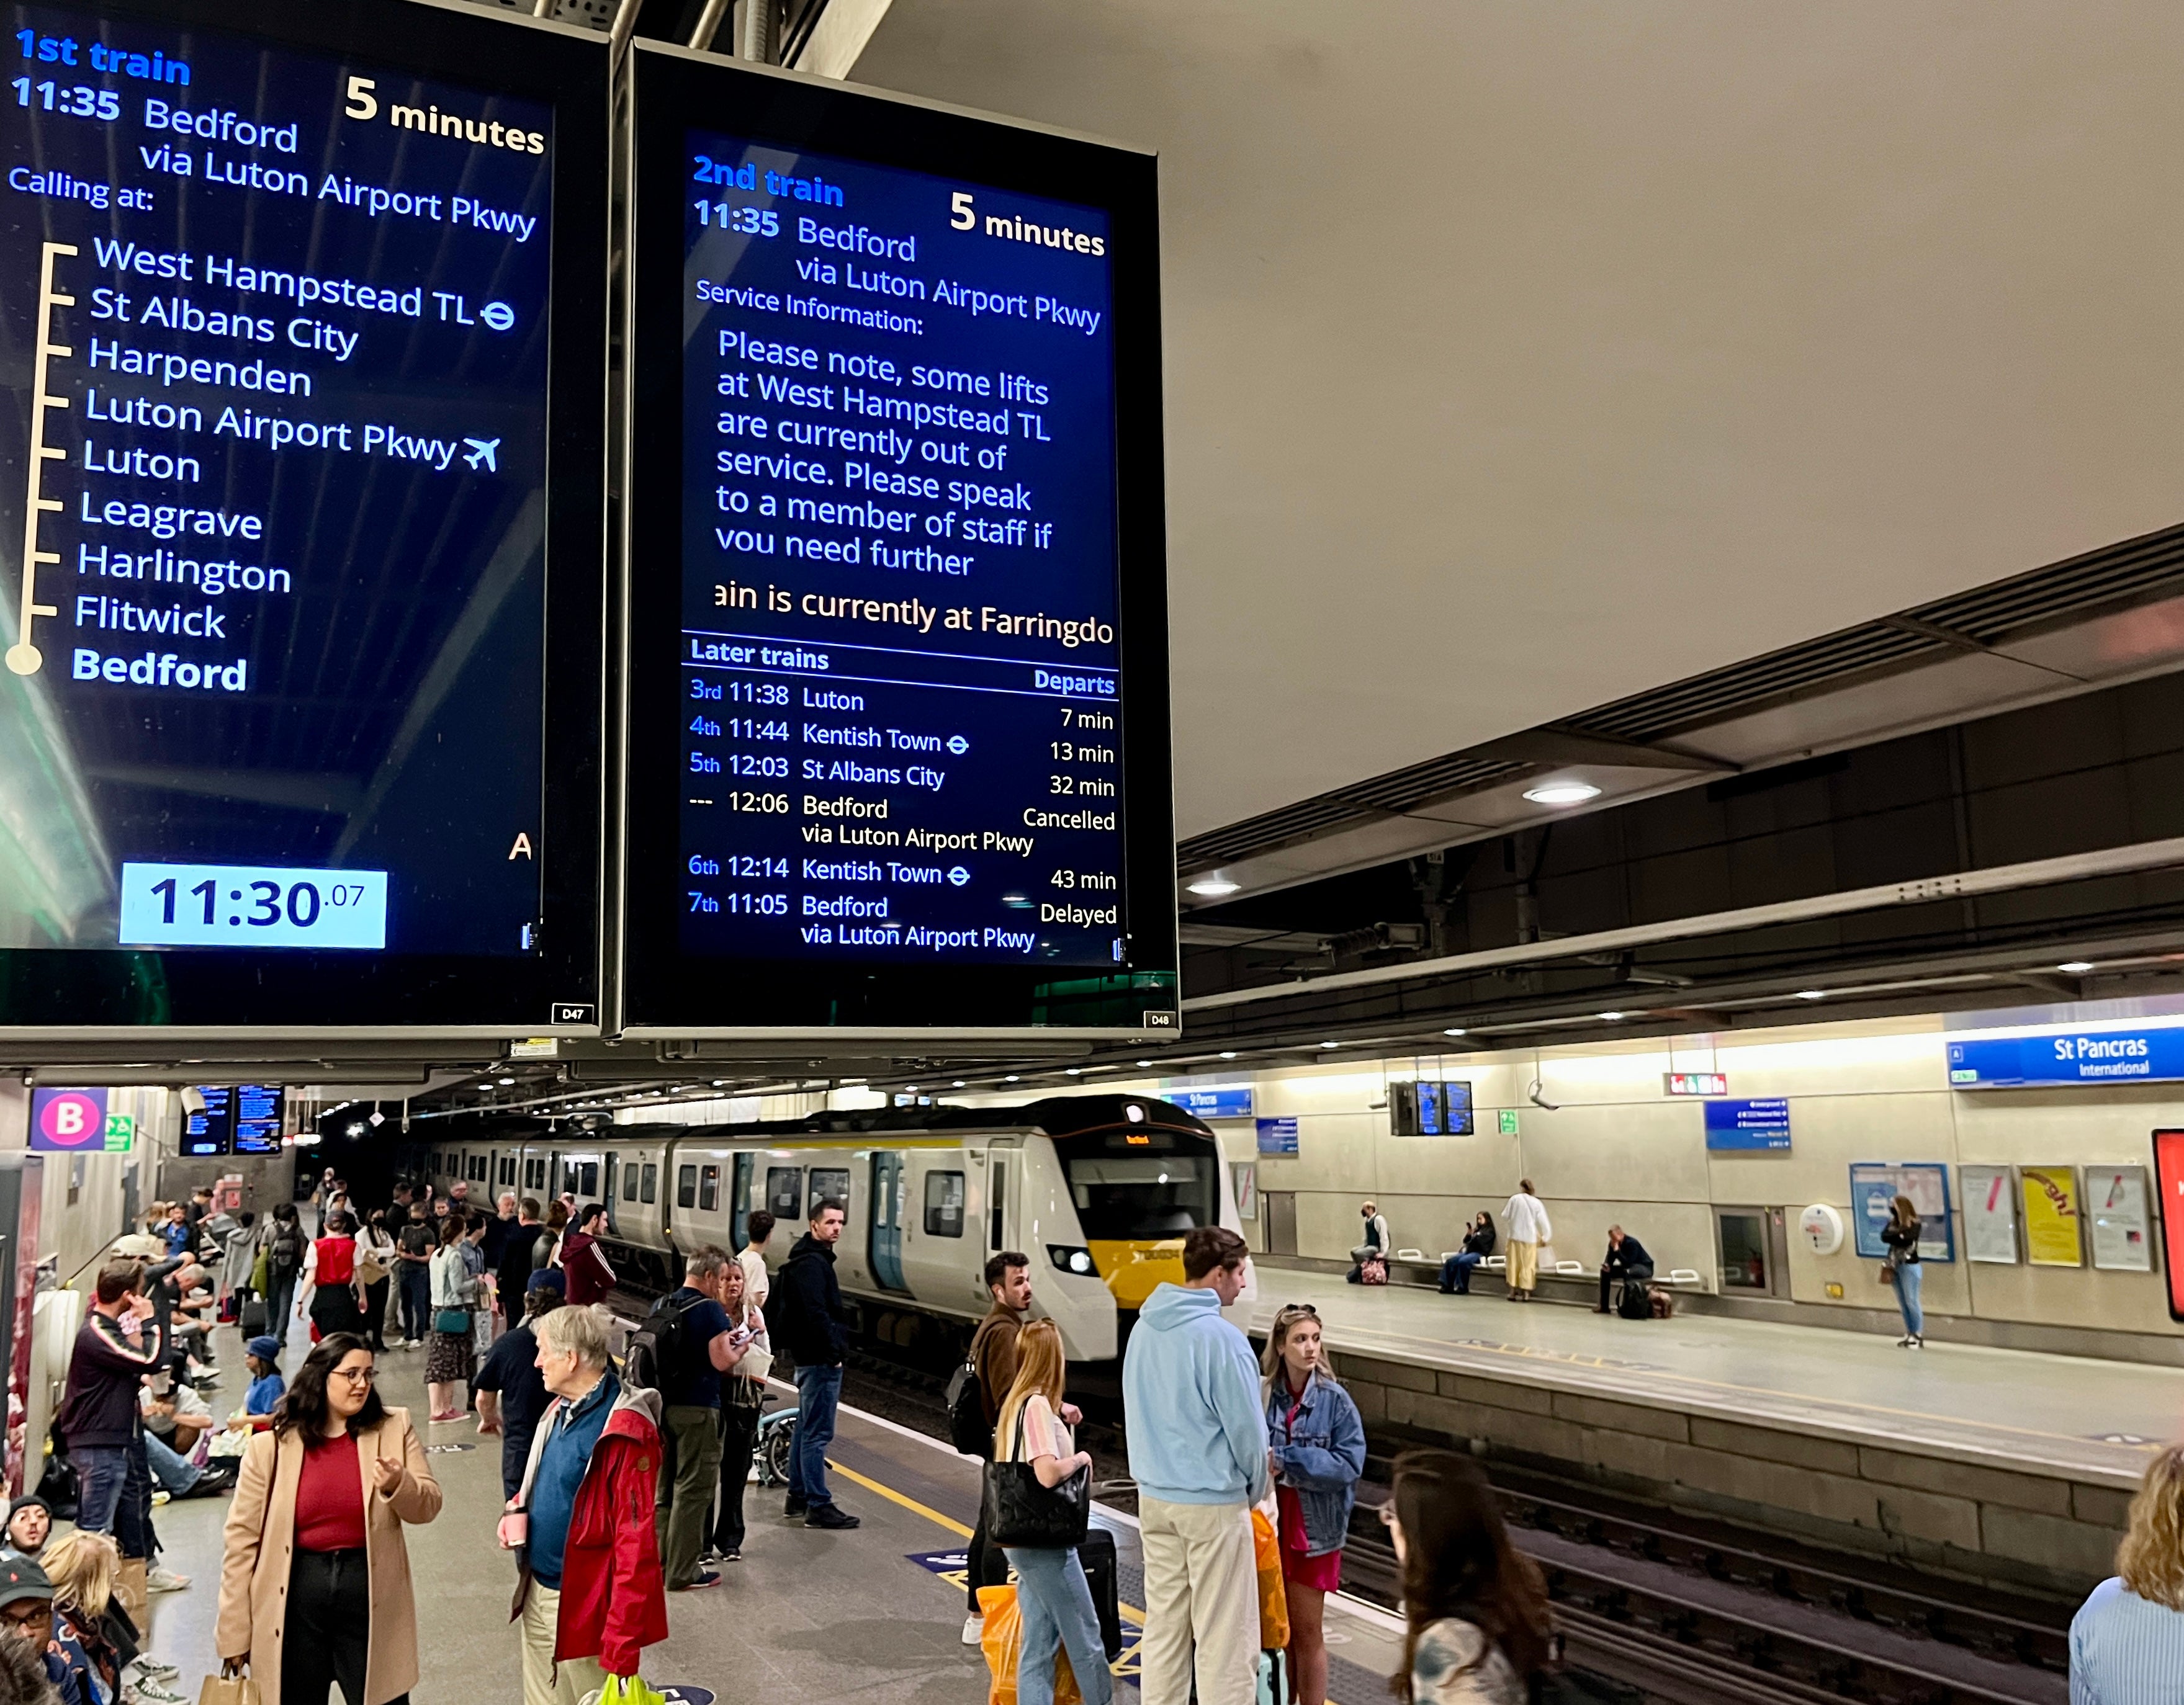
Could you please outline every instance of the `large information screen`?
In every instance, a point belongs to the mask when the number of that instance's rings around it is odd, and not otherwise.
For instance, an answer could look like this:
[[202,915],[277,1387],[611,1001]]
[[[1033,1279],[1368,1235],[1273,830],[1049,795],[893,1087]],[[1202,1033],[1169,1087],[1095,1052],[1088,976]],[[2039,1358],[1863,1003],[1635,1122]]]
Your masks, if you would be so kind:
[[[1159,442],[1152,165],[1144,156],[649,53],[639,59],[638,322],[672,334],[638,350],[639,387],[672,392],[674,454],[649,406],[632,410],[637,468],[675,474],[671,537],[649,493],[634,503],[631,902],[652,910],[630,983],[632,1022],[784,1025],[783,994],[807,1023],[1144,1027],[1145,1011],[1175,1006],[1159,492],[1143,476]],[[719,973],[742,963],[766,968],[726,1000]],[[686,967],[648,993],[647,954]]]
[[423,5],[340,0],[325,6],[8,7],[0,102],[0,1022],[548,1025],[554,1002],[590,1003],[594,792],[574,812],[549,801],[548,775],[596,781],[596,661],[566,675],[549,636],[549,591],[594,637],[600,605],[599,379],[604,46],[578,35]]

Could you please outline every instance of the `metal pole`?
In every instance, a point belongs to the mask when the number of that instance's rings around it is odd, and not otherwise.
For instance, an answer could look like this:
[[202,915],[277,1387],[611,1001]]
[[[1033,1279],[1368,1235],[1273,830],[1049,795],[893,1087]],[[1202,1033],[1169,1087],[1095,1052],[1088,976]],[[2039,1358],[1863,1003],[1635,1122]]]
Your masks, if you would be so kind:
[[553,16],[556,9],[558,0],[536,0],[533,11],[533,18],[546,19]]
[[618,66],[632,40],[643,0],[620,0],[610,31],[610,65]]
[[777,14],[775,0],[743,0],[742,29],[736,57],[749,61],[766,64],[776,63],[777,53],[776,33]]
[[733,0],[705,0],[705,5],[693,31],[688,44],[690,47],[702,51],[711,49],[724,18],[730,9]]

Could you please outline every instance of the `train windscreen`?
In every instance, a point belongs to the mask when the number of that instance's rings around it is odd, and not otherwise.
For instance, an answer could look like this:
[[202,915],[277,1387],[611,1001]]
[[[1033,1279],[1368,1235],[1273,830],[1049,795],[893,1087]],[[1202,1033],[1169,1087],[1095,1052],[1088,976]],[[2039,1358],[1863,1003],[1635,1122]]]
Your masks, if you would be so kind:
[[1156,1131],[1117,1131],[1056,1141],[1056,1147],[1085,1237],[1091,1241],[1157,1240],[1179,1236],[1199,1225],[1220,1223],[1217,1203],[1218,1158],[1213,1142],[1200,1136]]

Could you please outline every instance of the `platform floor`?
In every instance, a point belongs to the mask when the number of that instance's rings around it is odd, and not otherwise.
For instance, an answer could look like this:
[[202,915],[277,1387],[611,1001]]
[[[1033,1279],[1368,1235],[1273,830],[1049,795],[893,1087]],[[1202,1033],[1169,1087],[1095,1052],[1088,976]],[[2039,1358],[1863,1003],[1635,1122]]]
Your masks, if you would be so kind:
[[1433,1368],[1736,1419],[1771,1421],[1815,1435],[1915,1447],[2125,1486],[2136,1484],[2151,1452],[2184,1433],[2184,1369],[1981,1347],[1930,1343],[1922,1352],[1897,1349],[1893,1337],[1713,1315],[1682,1314],[1666,1321],[1630,1322],[1563,1303],[1513,1303],[1500,1293],[1444,1297],[1427,1287],[1348,1286],[1340,1276],[1263,1265],[1256,1269],[1257,1297],[1228,1312],[1239,1326],[1262,1334],[1281,1303],[1306,1301],[1319,1310],[1331,1348]]
[[[755,1699],[869,1699],[891,1705],[983,1705],[988,1685],[982,1654],[960,1643],[965,1606],[960,1552],[976,1514],[978,1469],[939,1442],[845,1408],[834,1453],[837,1500],[864,1521],[854,1533],[816,1532],[781,1519],[782,1491],[751,1486],[746,1501],[749,1535],[742,1563],[726,1566],[722,1587],[669,1597],[671,1638],[649,1653],[644,1678],[661,1689],[679,1686],[687,1705]],[[521,1705],[519,1646],[506,1615],[515,1572],[493,1536],[500,1502],[497,1439],[478,1439],[472,1420],[426,1428],[432,1464],[447,1494],[439,1520],[408,1536],[420,1623],[421,1675],[415,1705]],[[169,1503],[154,1515],[169,1566],[193,1578],[189,1589],[153,1597],[153,1647],[183,1670],[176,1689],[193,1700],[202,1677],[218,1667],[213,1633],[226,1497]],[[1385,1696],[1385,1677],[1400,1661],[1401,1630],[1385,1614],[1360,1605],[1330,1617],[1334,1700],[1362,1705]],[[1095,1519],[1117,1533],[1127,1648],[1117,1667],[1117,1698],[1134,1705],[1135,1637],[1142,1594],[1134,1521],[1102,1508]],[[425,1413],[421,1352],[390,1352],[382,1360],[386,1401]],[[220,1334],[223,1388],[211,1396],[216,1409],[241,1390],[241,1353],[235,1333]],[[292,1369],[303,1352],[300,1332],[286,1360]]]

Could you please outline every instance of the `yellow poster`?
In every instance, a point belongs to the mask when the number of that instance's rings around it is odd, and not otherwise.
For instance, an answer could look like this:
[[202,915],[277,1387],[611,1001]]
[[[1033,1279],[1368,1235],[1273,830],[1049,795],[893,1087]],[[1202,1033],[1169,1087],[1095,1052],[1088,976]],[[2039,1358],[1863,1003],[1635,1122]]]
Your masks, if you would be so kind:
[[2031,1265],[2081,1266],[2081,1206],[2075,1169],[2070,1166],[2026,1166],[2020,1168],[2020,1186],[2023,1206],[2028,1261]]

